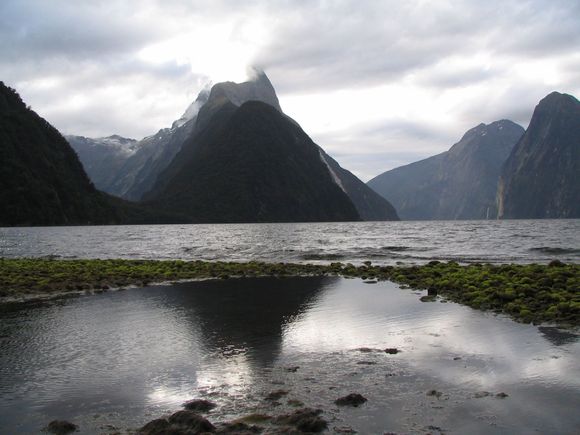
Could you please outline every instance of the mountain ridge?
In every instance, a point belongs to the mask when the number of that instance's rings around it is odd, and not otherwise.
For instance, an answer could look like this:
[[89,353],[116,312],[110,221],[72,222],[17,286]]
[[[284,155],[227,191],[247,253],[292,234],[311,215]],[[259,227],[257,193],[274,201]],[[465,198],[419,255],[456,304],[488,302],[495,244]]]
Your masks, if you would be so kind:
[[486,125],[482,123],[470,129],[447,151],[385,172],[368,181],[368,185],[392,203],[397,210],[401,219],[477,219],[496,218],[496,199],[497,183],[501,166],[517,141],[524,134],[524,129],[511,121],[503,119]]

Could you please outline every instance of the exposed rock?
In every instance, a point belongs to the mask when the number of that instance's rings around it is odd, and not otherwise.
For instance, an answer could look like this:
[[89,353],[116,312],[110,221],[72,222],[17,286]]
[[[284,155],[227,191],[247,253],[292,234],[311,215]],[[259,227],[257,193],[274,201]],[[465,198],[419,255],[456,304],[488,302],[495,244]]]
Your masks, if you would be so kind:
[[390,354],[397,354],[401,352],[399,349],[395,348],[386,348],[384,351],[385,353]]
[[292,413],[278,416],[274,419],[274,423],[280,425],[287,425],[292,426],[302,432],[316,433],[324,431],[328,426],[328,422],[319,416],[323,411],[319,409],[303,408]]
[[285,396],[288,394],[288,391],[284,390],[277,390],[270,393],[266,396],[265,400],[272,401],[276,401]]
[[505,398],[510,396],[507,393],[501,392],[494,395],[498,398]]
[[422,296],[420,299],[421,302],[435,302],[436,300],[436,296],[428,295],[424,295],[426,296]]
[[443,395],[442,394],[441,392],[434,389],[427,391],[426,395],[431,397],[435,397],[439,398]]
[[169,429],[171,425],[166,418],[160,418],[159,419],[155,419],[151,421],[146,424],[140,429],[139,429],[138,433],[142,435],[154,435],[159,434]]
[[357,407],[361,405],[366,402],[367,402],[367,399],[360,394],[356,393],[351,393],[334,401],[335,404],[339,406],[350,406]]
[[194,411],[199,412],[208,412],[218,406],[213,402],[203,399],[194,399],[184,403],[183,405],[186,410]]
[[192,411],[183,410],[185,411],[178,411],[167,418],[159,418],[151,421],[136,432],[140,435],[190,435],[215,432],[216,428],[207,419]]
[[261,433],[263,429],[261,427],[253,425],[251,426],[242,422],[232,422],[230,423],[226,423],[219,425],[215,433],[218,434],[224,434],[247,435],[253,435],[251,434]]
[[78,430],[78,426],[68,421],[62,420],[53,420],[47,426],[46,430],[50,433],[58,435],[63,435],[68,434],[74,432]]

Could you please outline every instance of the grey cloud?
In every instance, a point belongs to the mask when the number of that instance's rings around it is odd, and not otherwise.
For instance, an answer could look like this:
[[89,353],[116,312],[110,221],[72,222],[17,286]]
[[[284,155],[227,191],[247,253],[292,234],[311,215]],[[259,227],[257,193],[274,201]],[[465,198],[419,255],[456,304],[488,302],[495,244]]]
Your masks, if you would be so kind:
[[36,60],[50,58],[82,60],[113,53],[128,53],[159,37],[159,30],[135,19],[130,18],[133,11],[128,7],[128,3],[115,3],[103,1],[92,1],[74,2],[59,0],[52,1],[32,0],[4,0],[0,5],[0,49],[5,59],[22,61],[28,59]]
[[[262,47],[252,62],[266,70],[280,95],[362,88],[407,82],[440,95],[458,87],[477,85],[487,90],[481,96],[461,102],[454,110],[453,126],[436,127],[401,119],[384,120],[381,124],[357,126],[348,131],[331,133],[315,137],[316,141],[348,167],[367,178],[384,170],[446,150],[470,127],[506,117],[526,126],[535,104],[553,88],[534,79],[513,82],[508,66],[529,60],[540,60],[557,66],[564,92],[580,92],[580,2],[567,0],[527,0],[507,2],[499,0],[456,0],[448,2],[404,1],[260,1],[143,0],[138,2],[105,0],[4,0],[0,4],[0,78],[19,90],[26,102],[42,109],[40,114],[67,133],[91,135],[124,134],[138,137],[152,132],[179,116],[207,77],[192,74],[188,66],[172,62],[153,64],[139,60],[138,50],[189,31],[199,23],[233,22],[229,38],[234,41],[242,37],[248,18],[262,17],[265,33]],[[83,94],[90,99],[81,110],[65,103]],[[479,52],[491,57],[491,67],[472,62]],[[115,86],[122,88],[115,97],[100,90]],[[43,83],[54,77],[56,85]]]
[[[328,7],[303,5],[281,21],[271,42],[255,61],[265,67],[277,80],[282,90],[307,91],[314,89],[331,89],[370,85],[401,80],[411,73],[430,68],[445,59],[455,56],[469,56],[480,51],[486,52],[497,58],[549,57],[580,45],[580,15],[578,3],[559,0],[553,2],[537,1],[513,2],[469,0],[449,3],[437,2],[342,2],[324,3]],[[470,77],[435,77],[430,81],[436,86],[457,86],[456,78],[464,82],[484,80],[490,76],[483,71],[470,71]]]

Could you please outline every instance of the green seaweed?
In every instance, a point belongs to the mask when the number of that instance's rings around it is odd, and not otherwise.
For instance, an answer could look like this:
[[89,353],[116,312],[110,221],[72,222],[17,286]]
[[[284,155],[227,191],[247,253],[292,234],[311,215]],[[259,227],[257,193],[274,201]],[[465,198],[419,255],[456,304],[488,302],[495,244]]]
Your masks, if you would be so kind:
[[519,321],[536,323],[549,322],[569,326],[580,326],[580,265],[563,263],[555,261],[547,265],[532,264],[524,265],[506,264],[502,265],[480,264],[460,265],[454,262],[441,262],[435,261],[419,266],[375,266],[369,261],[360,266],[335,262],[328,265],[252,262],[213,262],[170,260],[165,261],[104,259],[68,260],[29,258],[8,259],[0,257],[0,301],[24,297],[46,296],[89,291],[100,291],[133,285],[143,286],[153,282],[190,280],[197,279],[224,279],[263,276],[310,276],[333,275],[382,281],[389,280],[397,283],[403,288],[426,289],[447,299],[477,309],[506,314]]

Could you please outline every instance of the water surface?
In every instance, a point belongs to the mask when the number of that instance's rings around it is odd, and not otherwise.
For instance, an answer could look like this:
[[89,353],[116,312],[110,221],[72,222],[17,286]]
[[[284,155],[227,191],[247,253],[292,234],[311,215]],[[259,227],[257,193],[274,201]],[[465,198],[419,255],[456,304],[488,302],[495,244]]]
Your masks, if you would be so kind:
[[570,220],[449,221],[356,222],[344,223],[247,224],[199,225],[88,226],[70,227],[0,228],[0,257],[113,258],[148,259],[163,259],[296,262],[325,263],[336,261],[359,263],[370,260],[377,264],[422,263],[434,259],[467,262],[516,263],[546,263],[556,258],[565,262],[580,262],[580,219]]
[[[334,277],[269,278],[192,282],[169,286],[157,286],[6,308],[0,314],[0,419],[4,433],[36,433],[51,419],[69,419],[80,425],[83,433],[103,433],[137,427],[165,413],[178,410],[182,402],[194,398],[209,398],[220,405],[208,417],[216,423],[255,411],[277,414],[293,409],[287,400],[299,400],[307,406],[322,408],[331,428],[349,427],[363,433],[401,432],[408,433],[438,432],[479,434],[576,433],[580,423],[579,405],[580,391],[580,346],[577,333],[527,325],[451,303],[421,303],[418,292],[403,290],[388,282],[374,284]],[[347,409],[334,406],[334,399],[352,392],[360,392],[370,400],[360,408]],[[263,398],[279,388],[289,391],[277,406]],[[390,346],[402,350],[393,356],[379,351]],[[375,352],[360,352],[361,346],[379,350]],[[438,397],[425,394],[434,389],[442,394]],[[505,392],[510,396],[502,400],[494,394]]]

